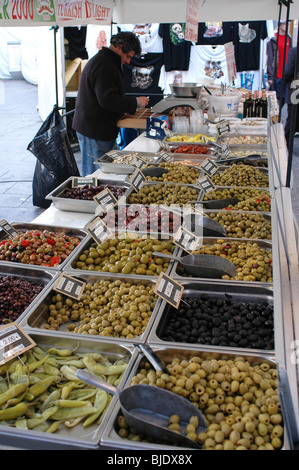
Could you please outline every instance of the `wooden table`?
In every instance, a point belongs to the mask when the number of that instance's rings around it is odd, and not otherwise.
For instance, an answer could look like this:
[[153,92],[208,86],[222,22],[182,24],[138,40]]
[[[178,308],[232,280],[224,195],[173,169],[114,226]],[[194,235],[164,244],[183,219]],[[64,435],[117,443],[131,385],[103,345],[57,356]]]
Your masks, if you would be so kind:
[[139,108],[134,115],[126,115],[121,119],[117,122],[117,127],[122,128],[129,128],[146,129],[146,126],[147,118],[157,113],[153,113],[150,108]]

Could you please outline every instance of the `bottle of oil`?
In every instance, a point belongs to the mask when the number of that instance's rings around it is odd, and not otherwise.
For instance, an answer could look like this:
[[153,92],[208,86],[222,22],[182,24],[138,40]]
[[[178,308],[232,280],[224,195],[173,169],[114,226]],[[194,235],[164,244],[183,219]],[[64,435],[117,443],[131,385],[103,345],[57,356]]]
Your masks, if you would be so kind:
[[251,94],[251,92],[248,92],[245,99],[243,109],[243,118],[246,118],[253,117],[253,100]]
[[261,102],[262,112],[262,116],[260,117],[267,118],[268,116],[268,107],[266,91],[263,88],[262,93]]

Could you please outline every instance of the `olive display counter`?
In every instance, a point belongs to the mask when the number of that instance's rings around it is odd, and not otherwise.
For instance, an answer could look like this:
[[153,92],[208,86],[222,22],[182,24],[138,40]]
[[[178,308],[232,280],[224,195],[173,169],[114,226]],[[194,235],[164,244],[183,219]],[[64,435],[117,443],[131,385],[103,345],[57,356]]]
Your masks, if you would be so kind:
[[[263,150],[263,165],[249,173],[247,178],[259,178],[262,187],[251,188],[256,202],[262,189],[265,199],[260,206],[227,207],[223,210],[205,210],[206,216],[222,224],[227,233],[227,238],[204,237],[204,245],[210,253],[232,257],[239,269],[237,278],[217,279],[192,278],[177,270],[177,263],[152,263],[147,239],[134,245],[128,240],[117,240],[110,246],[98,246],[87,236],[81,248],[62,269],[63,273],[83,279],[86,283],[83,301],[79,305],[52,292],[53,283],[49,284],[19,323],[36,341],[35,362],[44,361],[48,371],[64,376],[63,396],[53,387],[44,397],[45,401],[33,400],[38,405],[28,420],[16,417],[16,427],[0,425],[0,445],[39,449],[114,449],[125,450],[183,449],[177,445],[156,441],[135,433],[126,423],[117,396],[109,397],[86,386],[81,394],[75,394],[76,368],[106,373],[106,381],[121,388],[138,383],[163,387],[185,397],[201,410],[207,420],[207,431],[194,436],[194,419],[189,426],[189,437],[197,440],[203,449],[252,450],[259,449],[291,449],[297,444],[298,402],[298,366],[296,358],[296,341],[299,337],[298,312],[298,257],[295,228],[292,214],[288,209],[291,205],[290,191],[284,184],[287,163],[280,125],[269,121],[267,144]],[[84,229],[95,216],[104,214],[61,209],[54,203],[32,223]],[[163,267],[168,275],[185,287],[180,306],[177,310],[153,293],[153,287]],[[142,134],[126,147],[126,151],[156,154],[161,150],[160,143]],[[142,345],[149,345],[167,367],[168,373],[157,370],[141,349]],[[129,174],[105,173],[99,168],[93,175],[103,182],[113,179],[114,184],[127,183]],[[232,175],[231,183],[215,188],[231,195],[232,185],[243,183],[234,179],[236,170],[221,165],[220,184],[228,173]],[[161,195],[163,185],[172,185],[177,196],[182,185],[193,189],[193,184],[150,181],[147,186],[158,187]],[[75,415],[58,407],[76,395],[81,414]],[[171,244],[171,235],[163,248],[159,239],[152,248],[183,254],[183,250]],[[170,427],[177,430],[180,413],[178,409],[178,416],[172,417]],[[129,196],[124,207],[124,214],[136,201]],[[141,265],[136,264],[130,252],[143,256]],[[16,370],[11,366],[8,377],[14,383]],[[154,202],[148,199],[144,208],[145,213]],[[246,252],[250,259],[244,269]],[[120,259],[111,256],[116,249]],[[242,150],[237,139],[238,156]],[[127,263],[124,272],[120,260]],[[33,397],[32,392],[26,395],[27,400]],[[192,154],[182,158],[192,160]],[[20,408],[28,405],[21,401]],[[0,375],[2,387],[4,375]]]

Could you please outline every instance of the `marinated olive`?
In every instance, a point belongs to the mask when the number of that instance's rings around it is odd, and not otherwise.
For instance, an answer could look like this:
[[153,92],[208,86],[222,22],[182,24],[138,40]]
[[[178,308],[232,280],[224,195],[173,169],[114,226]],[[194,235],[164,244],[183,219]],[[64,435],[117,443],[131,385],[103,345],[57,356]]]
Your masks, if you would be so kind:
[[166,272],[170,263],[167,259],[160,257],[152,256],[152,252],[156,251],[172,254],[176,246],[171,239],[161,240],[148,237],[144,238],[136,237],[132,239],[129,235],[124,238],[111,238],[100,244],[93,242],[79,256],[75,264],[76,269],[107,272],[111,273],[132,274],[159,275],[161,271]]

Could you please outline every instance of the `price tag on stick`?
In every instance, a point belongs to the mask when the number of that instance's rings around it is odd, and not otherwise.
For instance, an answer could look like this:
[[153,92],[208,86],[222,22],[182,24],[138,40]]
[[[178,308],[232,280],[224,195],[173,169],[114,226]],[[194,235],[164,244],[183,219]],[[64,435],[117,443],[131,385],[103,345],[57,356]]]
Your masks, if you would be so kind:
[[138,192],[144,184],[144,183],[146,180],[146,178],[144,174],[138,169],[136,170],[135,170],[130,179],[130,182],[136,191]]
[[217,130],[219,136],[221,136],[230,132],[230,125],[229,121],[225,121],[220,123],[219,122],[216,126]]
[[196,236],[191,232],[182,226],[181,226],[178,231],[174,234],[173,239],[174,243],[188,253],[191,254],[202,245],[202,239]]
[[209,176],[213,176],[217,171],[219,167],[218,166],[214,161],[208,158],[201,163],[200,168]]
[[86,226],[85,227],[86,230],[95,241],[96,243],[100,244],[112,236],[112,233],[100,217],[96,217],[93,221]]
[[178,308],[181,300],[184,289],[184,287],[175,281],[164,273],[160,273],[159,277],[153,291],[160,297],[176,308]]
[[74,188],[83,186],[87,185],[96,186],[97,184],[97,178],[91,177],[73,177],[72,180],[72,187]]
[[173,160],[173,155],[163,150],[162,149],[159,153],[159,154],[164,161],[168,162]]
[[135,167],[140,169],[141,168],[145,167],[149,164],[148,163],[145,159],[141,157],[137,154],[136,155],[135,153],[134,158],[131,163],[131,165]]
[[210,179],[206,176],[207,177],[202,177],[198,179],[196,183],[198,184],[205,193],[209,192],[215,189],[215,187]]
[[86,283],[76,278],[67,275],[63,273],[62,273],[57,280],[57,281],[53,287],[53,291],[54,290],[61,293],[73,298],[79,301],[83,293]]
[[0,228],[5,231],[8,236],[11,237],[16,236],[18,233],[19,232],[15,230],[13,226],[12,226],[4,219],[0,221]]
[[113,209],[114,207],[118,202],[118,200],[117,200],[109,189],[110,188],[106,188],[95,196],[94,197],[95,202],[99,205],[104,213],[106,213]]
[[36,344],[21,328],[17,323],[10,323],[7,325],[0,326],[0,365],[2,365],[16,357],[20,355],[29,349],[33,348]]

